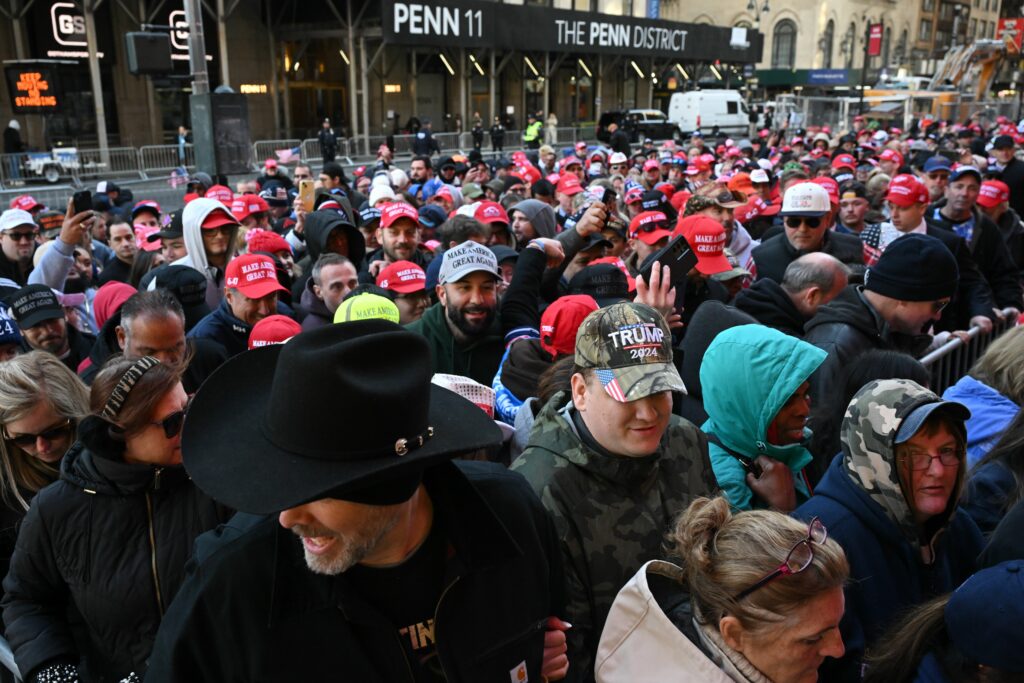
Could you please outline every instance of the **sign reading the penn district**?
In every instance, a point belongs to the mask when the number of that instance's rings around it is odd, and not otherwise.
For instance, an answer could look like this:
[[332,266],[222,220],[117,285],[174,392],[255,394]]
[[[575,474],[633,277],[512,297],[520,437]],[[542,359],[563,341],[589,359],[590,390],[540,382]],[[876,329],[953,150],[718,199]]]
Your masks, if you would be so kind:
[[440,3],[403,0],[385,0],[381,4],[384,41],[390,43],[447,47],[513,49],[523,51],[582,52],[661,57],[670,59],[754,63],[761,61],[763,38],[759,32],[747,28],[746,41],[735,41],[733,28],[528,6],[463,0]]

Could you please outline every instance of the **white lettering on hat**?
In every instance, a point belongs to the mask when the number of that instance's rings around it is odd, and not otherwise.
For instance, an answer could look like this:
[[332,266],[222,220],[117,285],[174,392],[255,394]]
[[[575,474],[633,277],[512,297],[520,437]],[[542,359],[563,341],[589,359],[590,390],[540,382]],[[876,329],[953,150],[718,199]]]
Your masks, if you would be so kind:
[[664,331],[657,325],[653,323],[643,323],[643,324],[624,327],[612,332],[607,335],[615,348],[623,348],[627,349],[639,346],[660,345],[664,339]]

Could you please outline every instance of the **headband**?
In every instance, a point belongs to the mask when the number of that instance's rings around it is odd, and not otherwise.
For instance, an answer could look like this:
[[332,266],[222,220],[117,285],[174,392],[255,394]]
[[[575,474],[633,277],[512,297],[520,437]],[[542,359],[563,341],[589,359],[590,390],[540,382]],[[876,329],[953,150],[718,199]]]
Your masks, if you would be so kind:
[[124,373],[113,390],[99,416],[110,422],[115,422],[131,391],[146,372],[153,367],[160,364],[159,360],[150,356],[145,356],[135,361]]

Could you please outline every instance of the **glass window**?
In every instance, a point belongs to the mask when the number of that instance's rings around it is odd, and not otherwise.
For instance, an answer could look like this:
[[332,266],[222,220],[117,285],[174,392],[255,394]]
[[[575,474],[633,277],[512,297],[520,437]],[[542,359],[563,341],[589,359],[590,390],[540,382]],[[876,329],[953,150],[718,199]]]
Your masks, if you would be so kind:
[[[922,10],[926,12],[934,12],[934,0],[922,0]],[[975,0],[976,3],[981,0]]]
[[919,40],[923,41],[927,41],[931,40],[932,34],[932,21],[928,19],[922,19],[920,23],[919,34]]
[[727,110],[727,114],[738,114],[738,102],[730,100],[726,102]]
[[[626,0],[598,0],[598,11],[601,13],[619,16],[623,15],[625,11]],[[578,0],[577,5],[581,4]]]
[[791,69],[795,66],[796,28],[794,21],[783,19],[776,24],[773,32],[772,51],[772,69]]

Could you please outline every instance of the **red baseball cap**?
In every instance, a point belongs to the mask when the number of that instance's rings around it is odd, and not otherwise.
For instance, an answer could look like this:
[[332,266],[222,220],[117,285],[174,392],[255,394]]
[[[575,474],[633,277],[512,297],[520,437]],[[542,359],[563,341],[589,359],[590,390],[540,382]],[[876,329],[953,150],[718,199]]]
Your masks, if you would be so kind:
[[568,174],[561,177],[556,187],[556,192],[571,196],[584,191],[577,176],[572,174]]
[[887,148],[882,151],[878,158],[883,161],[895,161],[898,165],[902,165],[904,160],[902,154],[891,148]]
[[560,297],[547,307],[541,317],[540,334],[541,347],[554,357],[561,355],[571,355],[575,353],[577,331],[585,318],[599,307],[595,299],[588,295],[569,295]]
[[426,278],[425,271],[415,263],[405,260],[401,260],[392,263],[381,270],[376,279],[376,285],[384,289],[404,294],[426,290]]
[[267,158],[264,165],[267,168],[277,168],[278,164],[277,160],[272,158]]
[[201,224],[201,229],[213,229],[228,225],[238,225],[238,221],[234,218],[233,214],[229,213],[227,209],[219,207],[210,211]]
[[637,202],[642,202],[644,191],[642,187],[632,187],[625,193],[624,200],[625,204],[631,204]]
[[710,171],[710,165],[700,157],[699,158],[692,160],[686,168],[684,172],[687,175],[695,175],[702,172]]
[[698,258],[696,268],[701,274],[712,275],[732,270],[732,266],[724,254],[726,235],[724,228],[719,222],[703,214],[695,214],[682,219],[677,226],[675,233],[682,234]]
[[507,213],[503,207],[496,202],[490,201],[480,201],[473,215],[474,219],[481,223],[489,224],[498,223],[498,222],[507,224],[510,222]]
[[416,208],[405,202],[392,202],[394,203],[385,204],[381,210],[381,218],[380,227],[387,228],[391,226],[397,221],[403,219],[410,219],[414,224],[419,225],[419,214]]
[[258,321],[253,327],[250,333],[248,344],[249,349],[284,343],[302,331],[301,325],[285,315],[275,314]]
[[642,168],[644,172],[651,170],[660,170],[660,165],[658,161],[653,159],[648,159],[650,160],[645,161]]
[[37,208],[42,209],[46,207],[38,202],[30,195],[19,195],[10,201],[9,208],[14,209],[19,209],[30,212]]
[[838,154],[832,161],[831,167],[834,169],[844,168],[848,168],[853,171],[857,165],[856,159],[851,154]]
[[231,213],[240,221],[253,214],[265,212],[269,212],[269,206],[265,200],[257,195],[253,194],[237,195],[231,203]]
[[159,219],[162,213],[159,203],[154,200],[143,200],[136,203],[133,208],[131,214],[133,219],[137,217],[140,213],[148,211],[155,214],[158,219]]
[[1010,191],[1007,184],[998,180],[989,180],[982,183],[977,201],[978,204],[987,208],[991,208],[1003,202],[1009,201],[1010,197]]
[[839,186],[836,180],[827,176],[821,176],[813,179],[812,182],[821,186],[825,189],[828,194],[829,198],[831,204],[838,205],[839,203]]
[[231,206],[234,199],[234,194],[228,187],[221,185],[214,185],[208,189],[204,195],[205,197],[215,199],[219,201],[227,207]]
[[226,269],[225,278],[225,288],[237,289],[245,296],[251,299],[258,299],[277,291],[288,291],[277,280],[276,268],[272,259],[264,255],[258,254],[243,254],[230,261]]
[[670,183],[666,182],[662,182],[655,185],[654,189],[660,191],[669,201],[673,197],[676,190],[675,186]]
[[692,196],[693,195],[689,191],[680,189],[675,192],[671,198],[670,201],[671,206],[678,212],[683,212],[683,207]]
[[910,206],[917,203],[927,204],[930,200],[929,192],[917,178],[909,174],[900,174],[893,178],[889,185],[886,200],[903,207]]
[[248,253],[261,252],[274,254],[282,251],[293,252],[291,245],[281,235],[269,230],[253,230],[248,240]]
[[672,236],[672,232],[668,227],[668,218],[662,211],[647,211],[639,214],[633,218],[630,224],[628,234],[631,239],[636,238],[648,245],[652,245],[664,238]]
[[578,165],[582,166],[582,162],[580,158],[575,156],[570,156],[562,159],[559,167],[562,172],[568,168],[573,165]]
[[610,256],[606,256],[589,262],[588,266],[604,264],[609,264],[614,265],[621,270],[626,277],[629,292],[636,292],[636,280],[630,273],[628,268],[625,263],[620,257]]

